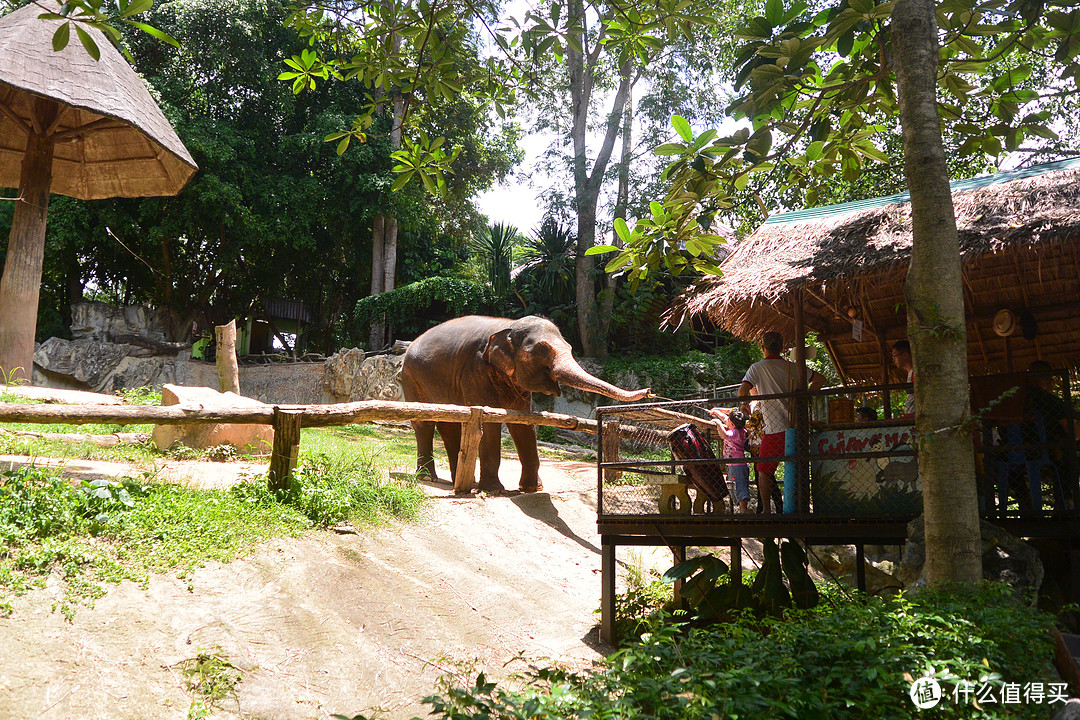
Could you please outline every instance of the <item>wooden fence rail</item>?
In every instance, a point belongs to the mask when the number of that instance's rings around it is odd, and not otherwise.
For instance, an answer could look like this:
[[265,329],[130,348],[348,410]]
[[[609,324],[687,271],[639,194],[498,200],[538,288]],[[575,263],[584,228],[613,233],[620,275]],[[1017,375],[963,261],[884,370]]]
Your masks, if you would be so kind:
[[[147,424],[166,425],[196,423],[243,424],[265,424],[274,426],[275,436],[269,471],[271,488],[285,488],[295,465],[299,444],[298,428],[338,426],[361,422],[384,421],[426,421],[463,423],[467,429],[482,427],[482,423],[505,423],[549,426],[593,434],[599,432],[596,421],[558,413],[513,411],[499,408],[384,401],[363,401],[328,405],[270,405],[254,408],[207,408],[189,405],[155,406],[77,405],[0,403],[0,423],[121,424]],[[480,432],[466,432],[463,437],[454,484],[455,492],[468,493],[473,485],[480,438]]]

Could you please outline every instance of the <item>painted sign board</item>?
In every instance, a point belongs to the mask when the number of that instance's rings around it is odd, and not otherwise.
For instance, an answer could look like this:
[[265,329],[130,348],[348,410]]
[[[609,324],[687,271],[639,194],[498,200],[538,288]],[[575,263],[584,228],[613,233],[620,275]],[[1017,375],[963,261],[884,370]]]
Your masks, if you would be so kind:
[[916,456],[855,458],[845,457],[851,453],[901,451],[910,451],[913,446],[913,427],[831,429],[811,435],[810,452],[812,456],[827,456],[813,462],[811,470],[812,511],[817,514],[871,515],[921,513],[922,497]]

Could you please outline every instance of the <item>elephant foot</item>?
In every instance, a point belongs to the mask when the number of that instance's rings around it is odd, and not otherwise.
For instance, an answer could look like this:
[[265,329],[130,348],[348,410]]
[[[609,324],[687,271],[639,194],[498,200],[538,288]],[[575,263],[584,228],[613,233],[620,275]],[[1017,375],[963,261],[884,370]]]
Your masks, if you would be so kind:
[[505,487],[497,479],[494,481],[481,481],[477,487],[478,491],[489,493],[500,492],[505,491]]
[[519,484],[519,491],[523,493],[533,493],[538,492],[543,490],[543,485],[539,480],[533,485]]

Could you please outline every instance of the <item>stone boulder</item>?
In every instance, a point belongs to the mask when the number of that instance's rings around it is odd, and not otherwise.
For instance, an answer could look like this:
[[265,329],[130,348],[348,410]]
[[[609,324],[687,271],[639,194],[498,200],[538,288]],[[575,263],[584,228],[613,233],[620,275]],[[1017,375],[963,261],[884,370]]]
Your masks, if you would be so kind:
[[[808,556],[810,566],[827,578],[835,580],[851,588],[857,587],[857,559],[855,545],[832,545],[818,546],[811,546]],[[877,596],[898,592],[903,586],[897,576],[897,561],[899,553],[888,546],[876,546],[866,545],[864,549],[866,561],[865,574],[866,590],[867,594]]]
[[[167,450],[179,442],[190,448],[203,449],[229,444],[243,452],[259,455],[269,455],[273,446],[273,429],[270,425],[246,424],[189,423],[182,425],[160,425],[154,427],[151,438],[157,448]],[[222,393],[207,387],[189,387],[167,384],[162,387],[162,406],[181,405],[194,407],[217,408],[267,407],[264,403],[229,392]]]
[[365,400],[380,400],[403,401],[404,395],[400,380],[400,372],[407,343],[396,343],[393,352],[388,354],[366,355],[362,350],[354,348],[337,353],[326,359],[323,386],[325,392],[337,402],[349,402]]
[[111,341],[120,336],[139,336],[163,342],[190,339],[185,337],[172,337],[169,329],[171,324],[168,312],[142,305],[117,306],[99,302],[81,302],[71,306],[72,317],[71,330],[73,338],[77,340],[85,339]]
[[[1009,585],[1021,600],[1034,603],[1037,598],[1044,576],[1044,569],[1037,550],[999,527],[983,520],[981,526],[983,575],[985,579]],[[923,516],[909,522],[907,540],[899,570],[899,576],[907,588],[925,586],[924,566],[926,553]]]
[[99,390],[123,359],[131,352],[132,346],[90,339],[70,340],[52,337],[36,347],[34,354],[34,364],[46,373],[64,377],[69,383],[82,389]]

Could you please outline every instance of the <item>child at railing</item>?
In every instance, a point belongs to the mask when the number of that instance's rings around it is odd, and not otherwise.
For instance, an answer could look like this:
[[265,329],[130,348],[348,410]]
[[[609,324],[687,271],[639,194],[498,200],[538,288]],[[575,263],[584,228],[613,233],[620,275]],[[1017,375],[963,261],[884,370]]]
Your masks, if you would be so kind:
[[746,418],[740,409],[725,410],[720,408],[711,408],[707,411],[718,420],[725,437],[722,456],[727,460],[728,477],[734,481],[735,489],[732,496],[738,503],[740,513],[747,513],[750,496],[749,483],[749,465],[745,462]]

